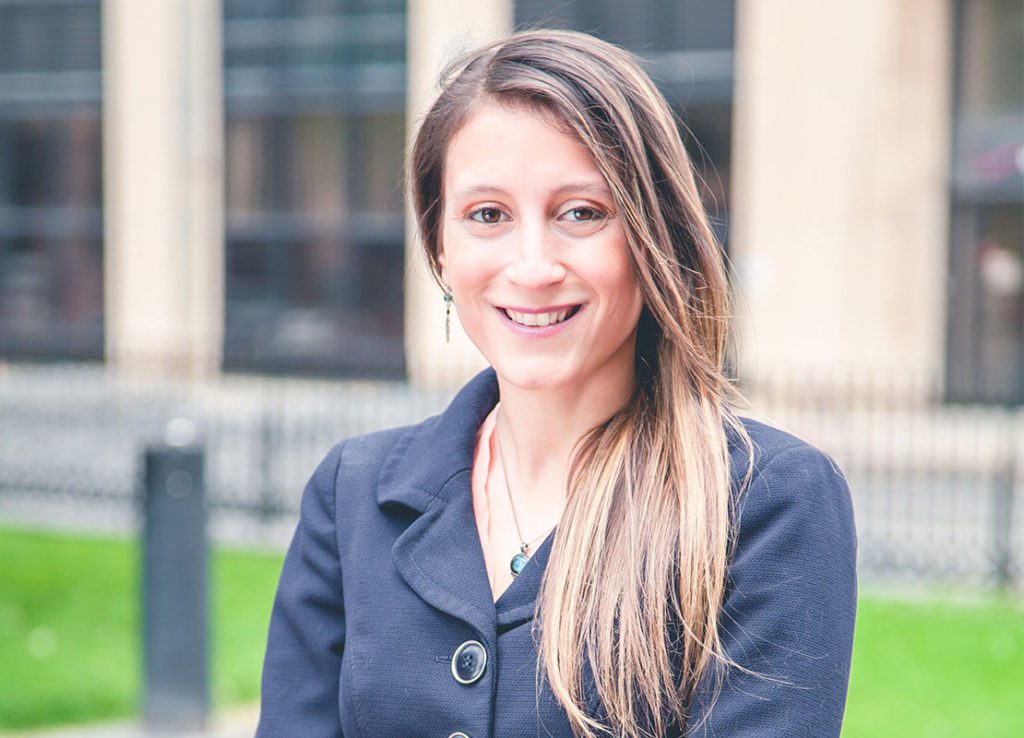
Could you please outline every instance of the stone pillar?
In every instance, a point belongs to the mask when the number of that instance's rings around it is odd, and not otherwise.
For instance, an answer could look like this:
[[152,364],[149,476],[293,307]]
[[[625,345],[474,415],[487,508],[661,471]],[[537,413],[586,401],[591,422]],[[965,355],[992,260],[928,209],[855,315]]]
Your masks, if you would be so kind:
[[739,277],[737,309],[741,317],[740,376],[766,379],[797,367],[819,373],[869,372],[899,376],[934,376],[942,368],[946,309],[951,66],[951,24],[949,3],[930,0],[868,0],[827,4],[812,0],[739,0],[737,7],[737,70],[734,125],[732,250]]
[[214,0],[103,0],[103,122],[105,229],[105,321],[107,361],[115,371],[197,375],[218,371],[222,355],[224,294],[222,22],[221,3]]
[[[437,77],[445,62],[460,51],[510,32],[513,26],[513,0],[410,0],[408,4],[408,28],[407,129],[412,133],[437,93]],[[422,387],[457,384],[486,365],[483,358],[464,334],[453,309],[451,327],[451,343],[445,344],[443,294],[430,275],[416,231],[411,210],[407,207],[405,301],[405,346],[409,379]]]

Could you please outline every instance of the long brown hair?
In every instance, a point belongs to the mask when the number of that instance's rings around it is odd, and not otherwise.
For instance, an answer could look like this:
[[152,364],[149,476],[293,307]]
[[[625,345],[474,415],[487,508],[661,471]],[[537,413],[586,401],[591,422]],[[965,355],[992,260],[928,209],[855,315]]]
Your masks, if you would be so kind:
[[[491,101],[528,107],[579,140],[589,151],[611,189],[625,224],[631,260],[645,303],[638,330],[636,357],[637,388],[623,409],[584,436],[574,450],[566,506],[558,528],[538,599],[539,661],[552,690],[565,709],[575,734],[589,738],[607,733],[628,738],[663,734],[670,724],[686,726],[688,705],[699,679],[716,676],[728,661],[717,628],[731,546],[734,493],[730,472],[728,432],[733,431],[749,452],[744,488],[752,473],[752,443],[731,407],[743,400],[725,375],[731,306],[724,256],[712,233],[674,114],[633,55],[609,43],[570,31],[534,30],[515,34],[472,51],[451,62],[441,76],[441,92],[420,125],[410,153],[409,184],[422,242],[436,278],[441,279],[439,262],[443,167],[449,142],[479,105]],[[587,667],[602,714],[591,709]]]

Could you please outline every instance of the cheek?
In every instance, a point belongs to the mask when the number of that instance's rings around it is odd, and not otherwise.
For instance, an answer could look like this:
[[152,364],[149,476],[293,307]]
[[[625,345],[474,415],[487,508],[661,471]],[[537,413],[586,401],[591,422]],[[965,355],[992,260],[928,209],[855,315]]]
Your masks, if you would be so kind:
[[484,287],[489,273],[481,261],[462,257],[453,251],[447,261],[446,274],[448,282],[456,296],[472,294]]
[[642,297],[640,287],[631,264],[622,247],[612,250],[595,265],[592,278],[596,284],[600,284],[605,292],[610,296],[610,301],[620,309],[634,308],[637,304],[642,304]]
[[627,264],[623,267],[605,275],[607,280],[604,284],[608,295],[607,304],[610,312],[608,316],[610,320],[609,327],[614,323],[616,335],[621,331],[627,333],[631,332],[637,325],[643,308],[644,302],[642,293],[630,266]]
[[444,275],[457,299],[460,294],[470,294],[483,288],[494,275],[495,267],[487,257],[486,251],[482,251],[478,244],[466,243],[457,232],[451,231],[443,241],[444,247]]

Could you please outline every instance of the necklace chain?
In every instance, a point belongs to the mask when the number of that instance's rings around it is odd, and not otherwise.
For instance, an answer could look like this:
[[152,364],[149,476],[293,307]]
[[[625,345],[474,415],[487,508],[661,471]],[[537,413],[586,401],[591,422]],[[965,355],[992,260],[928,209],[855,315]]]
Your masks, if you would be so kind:
[[523,535],[510,486],[506,460],[501,441],[498,426],[497,418],[496,418],[494,434],[498,446],[499,456],[501,463],[503,477],[517,534],[521,544],[521,550],[523,554],[527,554],[531,544],[546,536],[549,531],[546,531],[536,538],[528,542]]

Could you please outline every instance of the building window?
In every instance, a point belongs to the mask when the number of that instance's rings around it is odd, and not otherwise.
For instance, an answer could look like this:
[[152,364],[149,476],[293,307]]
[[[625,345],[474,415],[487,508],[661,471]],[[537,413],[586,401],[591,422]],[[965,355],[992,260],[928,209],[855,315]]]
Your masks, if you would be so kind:
[[403,376],[403,321],[404,222],[401,185],[405,94],[405,3],[397,0],[350,1],[225,0],[226,189],[227,225],[225,365],[230,368]]
[[54,0],[44,3],[0,1],[0,356],[38,358],[101,358],[103,351],[101,120],[100,1]]
[[950,287],[947,389],[950,400],[1021,404],[1024,400],[1024,177],[1024,37],[1024,5],[1018,0],[963,0],[955,3],[955,73],[951,194]]

